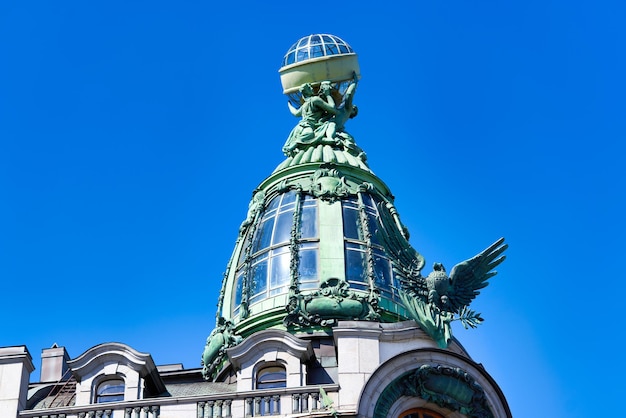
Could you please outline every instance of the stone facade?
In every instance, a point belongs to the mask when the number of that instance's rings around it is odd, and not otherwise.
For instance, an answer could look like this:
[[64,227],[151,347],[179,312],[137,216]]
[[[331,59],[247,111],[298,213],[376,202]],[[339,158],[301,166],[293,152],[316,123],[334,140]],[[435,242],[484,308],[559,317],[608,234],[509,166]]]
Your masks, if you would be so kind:
[[[497,385],[479,364],[475,363],[455,340],[447,349],[441,349],[412,321],[384,324],[366,321],[341,321],[333,328],[331,339],[327,333],[295,335],[276,329],[260,331],[237,346],[228,350],[228,371],[220,382],[206,382],[198,369],[186,370],[179,366],[155,366],[150,355],[118,343],[102,344],[69,361],[63,347],[53,348],[64,362],[60,367],[47,361],[51,354],[45,349],[42,354],[42,376],[49,376],[52,371],[67,368],[73,372],[55,382],[29,382],[28,377],[34,369],[26,347],[0,348],[0,405],[2,417],[31,418],[129,417],[154,418],[242,417],[253,416],[305,417],[324,416],[367,417],[381,416],[400,417],[402,412],[416,408],[424,408],[447,417],[489,416],[471,404],[472,399],[455,387],[465,385],[479,391],[474,397],[480,397],[494,417],[511,417],[506,401]],[[424,367],[451,371],[441,396],[428,399],[418,395],[420,387],[405,389],[414,396],[396,391],[397,380]],[[96,390],[99,384],[112,376],[121,376],[125,383],[124,400],[96,404]],[[279,365],[287,371],[284,388],[257,389],[258,372],[267,365]],[[408,378],[404,385],[424,386]]]

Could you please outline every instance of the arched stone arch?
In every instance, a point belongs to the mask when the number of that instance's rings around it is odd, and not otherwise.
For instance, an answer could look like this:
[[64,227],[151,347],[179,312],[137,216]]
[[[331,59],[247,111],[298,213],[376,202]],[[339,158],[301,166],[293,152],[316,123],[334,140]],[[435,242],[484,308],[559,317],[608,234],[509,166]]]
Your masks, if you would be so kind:
[[304,385],[306,381],[306,368],[305,363],[314,355],[310,342],[296,337],[285,331],[274,329],[268,329],[256,333],[249,336],[238,345],[227,350],[227,354],[231,363],[237,371],[237,391],[248,391],[253,389],[257,371],[266,365],[279,364],[285,367],[287,378],[286,383],[288,387],[296,387]]
[[409,351],[396,356],[384,363],[372,374],[361,393],[358,408],[358,417],[390,417],[406,408],[425,406],[451,417],[477,417],[510,418],[511,414],[505,398],[495,381],[484,370],[482,366],[463,356],[446,350],[428,348]]
[[125,381],[125,400],[142,399],[144,388],[154,395],[158,395],[166,391],[165,386],[159,375],[153,360],[150,354],[138,352],[127,345],[120,343],[104,343],[91,348],[77,358],[67,363],[77,380],[76,397],[76,405],[85,405],[94,401],[94,390],[98,383],[105,379],[115,376],[120,376]]

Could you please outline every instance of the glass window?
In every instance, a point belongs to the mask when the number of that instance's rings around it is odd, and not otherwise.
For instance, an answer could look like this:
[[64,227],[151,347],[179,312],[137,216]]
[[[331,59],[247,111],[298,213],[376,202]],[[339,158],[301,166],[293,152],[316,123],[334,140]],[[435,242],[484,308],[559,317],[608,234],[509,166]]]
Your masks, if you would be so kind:
[[257,380],[256,389],[282,388],[286,387],[286,372],[284,367],[280,366],[269,366],[271,367],[266,367],[260,370],[257,375]]
[[242,280],[243,272],[238,272],[235,279],[234,305],[237,306],[241,303],[242,293]]
[[309,58],[309,54],[308,47],[307,47],[303,49],[299,49],[297,52],[297,59],[295,60],[299,61],[297,62],[306,60]]
[[275,217],[271,217],[268,219],[264,219],[259,226],[255,234],[252,247],[252,254],[269,247],[271,241],[271,237],[274,225]]
[[367,267],[365,250],[364,246],[356,244],[347,243],[346,246],[345,256],[346,260],[346,275],[349,282],[367,283]]
[[[306,282],[307,288],[318,288],[317,268],[319,247],[318,205],[317,200],[312,196],[301,194],[299,200],[297,191],[288,191],[271,199],[261,215],[252,240],[245,238],[235,277],[233,297],[233,315],[237,315],[242,301],[244,274],[247,278],[246,283],[250,304],[258,302],[268,297],[288,292],[292,274],[292,246],[298,246],[300,257],[298,268],[301,283]],[[297,238],[292,235],[294,224],[294,214],[296,210],[300,212]],[[249,246],[250,259],[246,259],[246,245]]]
[[308,45],[309,38],[307,37],[301,38],[298,44],[298,47],[302,47]]
[[291,236],[291,232],[293,223],[293,209],[289,211],[279,214],[277,218],[274,234],[272,241],[272,245],[276,245],[281,243],[285,243],[289,241]]
[[349,239],[360,240],[361,238],[359,213],[356,205],[352,204],[346,201],[343,208],[343,219],[344,237]]
[[266,258],[253,265],[250,271],[250,279],[251,285],[252,295],[257,295],[266,291],[267,285],[267,267],[268,260]]
[[374,251],[374,261],[375,279],[375,283],[377,287],[381,291],[383,295],[388,297],[392,296],[392,275],[391,264],[388,258],[379,251]]
[[125,384],[123,379],[118,378],[113,379],[109,379],[104,381],[99,384],[96,390],[96,396],[95,403],[101,403],[123,401],[124,397]]
[[319,287],[318,268],[318,250],[317,243],[313,243],[311,244],[304,244],[300,246],[299,255],[298,275],[301,289],[313,289]]
[[316,238],[318,235],[317,205],[317,202],[309,196],[306,196],[303,202],[303,207],[301,212],[300,227],[299,231],[301,239],[312,238]]
[[311,51],[310,53],[312,58],[324,56],[323,47],[322,45],[316,45],[311,47]]
[[278,294],[287,292],[287,286],[289,286],[290,280],[290,255],[288,247],[283,247],[280,252],[274,252],[271,261],[270,288],[270,295]]
[[[368,282],[368,247],[371,247],[372,263],[373,261],[374,285],[381,291],[381,296],[393,299],[398,298],[393,287],[397,287],[394,283],[395,277],[392,267],[392,263],[385,251],[384,244],[381,239],[382,227],[377,203],[374,197],[366,193],[361,193],[360,197],[364,207],[359,208],[359,201],[355,198],[346,199],[342,202],[343,208],[343,224],[345,240],[346,278],[351,283],[351,287],[365,289]],[[366,228],[362,225],[361,218],[364,210],[367,220]],[[364,236],[365,232],[369,232],[369,240]]]

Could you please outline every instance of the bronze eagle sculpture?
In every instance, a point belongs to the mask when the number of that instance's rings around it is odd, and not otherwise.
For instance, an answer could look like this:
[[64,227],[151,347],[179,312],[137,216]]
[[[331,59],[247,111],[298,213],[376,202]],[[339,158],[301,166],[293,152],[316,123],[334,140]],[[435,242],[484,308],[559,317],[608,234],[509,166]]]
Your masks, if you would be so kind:
[[398,294],[409,315],[435,340],[440,347],[446,348],[452,336],[450,323],[455,320],[459,320],[465,328],[474,328],[484,320],[479,313],[469,309],[470,304],[485,286],[489,285],[489,279],[497,274],[494,269],[504,261],[506,257],[503,253],[508,247],[502,237],[477,255],[454,266],[448,277],[443,265],[439,263],[433,264],[433,271],[425,277],[421,274],[425,259],[408,243],[408,236],[403,229],[399,235],[391,225],[398,225],[398,220],[393,218],[389,211],[379,208],[382,219],[381,226],[387,231],[379,231],[377,236],[386,242],[386,247],[392,254],[395,274],[399,283]]

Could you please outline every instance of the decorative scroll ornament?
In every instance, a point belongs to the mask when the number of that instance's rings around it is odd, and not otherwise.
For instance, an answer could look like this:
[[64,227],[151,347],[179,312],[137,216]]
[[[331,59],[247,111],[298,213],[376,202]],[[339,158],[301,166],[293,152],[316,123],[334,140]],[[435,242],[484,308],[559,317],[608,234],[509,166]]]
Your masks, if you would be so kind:
[[326,202],[332,203],[350,196],[355,196],[360,192],[370,191],[374,188],[371,183],[364,182],[359,184],[345,177],[334,164],[328,163],[324,163],[309,177],[281,181],[277,188],[278,193],[283,193],[288,190],[294,190],[308,194]]
[[[459,319],[465,328],[476,328],[483,320],[479,313],[469,309],[469,305],[478,294],[480,290],[488,285],[488,279],[498,274],[494,269],[505,260],[504,252],[508,247],[503,237],[474,257],[456,265],[448,276],[442,264],[435,262],[432,273],[425,277],[420,274],[424,264],[424,258],[412,248],[406,239],[390,231],[382,230],[377,236],[386,243],[386,247],[394,258],[394,270],[401,284],[399,291],[400,299],[411,317],[419,324],[422,329],[436,341],[439,347],[446,348],[452,336],[450,322]],[[387,217],[386,222],[382,222],[383,227],[396,221],[390,211],[380,210],[381,216]]]
[[310,189],[310,193],[321,199],[329,202],[333,202],[354,193],[356,191],[351,190],[344,177],[340,177],[339,171],[328,164],[325,164],[315,172],[312,178]]
[[295,291],[290,297],[289,304],[285,307],[288,312],[284,320],[285,327],[298,326],[306,327],[311,326],[331,326],[338,320],[370,320],[378,318],[375,307],[368,301],[368,296],[359,294],[351,290],[347,282],[333,277],[321,283],[320,290],[306,295]]
[[439,365],[431,365],[425,364],[415,370],[405,373],[388,385],[383,391],[377,402],[373,416],[377,418],[387,417],[391,407],[401,396],[408,396],[419,397],[429,402],[435,403],[439,406],[453,411],[457,411],[470,418],[495,418],[488,406],[485,393],[481,386],[466,372],[461,369]]
[[234,346],[238,344],[242,341],[242,337],[236,334],[234,330],[234,324],[230,321],[222,317],[218,317],[216,328],[211,333],[207,339],[204,351],[202,355],[201,363],[203,367],[202,373],[205,379],[209,380],[215,377],[216,372],[226,359],[226,349]]

